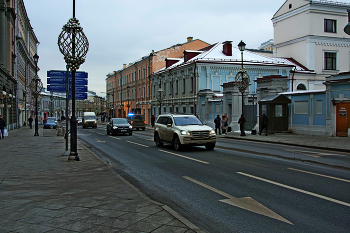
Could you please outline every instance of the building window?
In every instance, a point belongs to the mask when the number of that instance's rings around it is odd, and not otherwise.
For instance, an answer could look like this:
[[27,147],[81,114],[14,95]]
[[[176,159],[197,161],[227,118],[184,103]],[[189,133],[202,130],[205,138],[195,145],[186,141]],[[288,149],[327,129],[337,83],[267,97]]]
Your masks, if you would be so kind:
[[186,81],[187,80],[183,79],[183,92],[182,92],[184,95],[185,91]]
[[292,7],[292,4],[289,4],[289,9],[293,8]]
[[194,81],[193,83],[194,80],[192,76],[191,79],[191,91],[190,91],[192,94],[194,87],[193,89],[194,85]]
[[178,94],[178,80],[176,80],[175,93],[176,94]]
[[336,53],[334,52],[325,52],[324,55],[324,69],[327,70],[336,70]]
[[324,19],[324,30],[325,32],[329,32],[336,33],[336,20],[326,19]]
[[322,114],[322,100],[317,100],[316,103],[316,114]]
[[142,96],[144,99],[145,95],[145,87],[143,87],[143,92]]
[[295,101],[294,104],[294,114],[308,114],[308,101]]
[[186,113],[186,107],[183,107],[183,113]]
[[298,90],[307,90],[306,86],[303,84],[298,84],[297,89]]

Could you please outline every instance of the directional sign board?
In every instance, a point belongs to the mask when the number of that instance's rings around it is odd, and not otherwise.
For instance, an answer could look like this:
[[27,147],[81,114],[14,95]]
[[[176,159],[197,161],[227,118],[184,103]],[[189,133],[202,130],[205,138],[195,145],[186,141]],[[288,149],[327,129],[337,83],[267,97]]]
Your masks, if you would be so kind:
[[[47,90],[53,92],[67,92],[66,84],[67,72],[68,71],[56,70],[49,70],[51,71],[47,71]],[[83,71],[78,71],[76,72],[75,73],[75,98],[76,100],[81,99],[87,99],[88,83],[88,73]],[[72,72],[69,72],[68,79],[69,77],[69,97],[71,100],[72,94],[71,95],[72,88]]]

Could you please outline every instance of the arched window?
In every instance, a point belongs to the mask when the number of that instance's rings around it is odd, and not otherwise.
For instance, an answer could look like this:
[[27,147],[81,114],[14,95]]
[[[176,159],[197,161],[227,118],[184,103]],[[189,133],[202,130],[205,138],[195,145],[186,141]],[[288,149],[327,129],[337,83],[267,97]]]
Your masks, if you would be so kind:
[[307,90],[306,86],[303,84],[298,84],[297,89],[298,90]]

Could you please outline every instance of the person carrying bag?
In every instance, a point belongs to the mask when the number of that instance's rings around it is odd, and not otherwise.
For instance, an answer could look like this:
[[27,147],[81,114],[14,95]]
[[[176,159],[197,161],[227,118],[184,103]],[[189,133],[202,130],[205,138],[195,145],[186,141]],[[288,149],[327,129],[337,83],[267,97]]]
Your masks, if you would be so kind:
[[3,119],[1,115],[0,116],[0,139],[3,139],[5,135],[4,134],[6,129],[6,133],[8,137],[8,133],[6,127],[6,123],[4,119]]

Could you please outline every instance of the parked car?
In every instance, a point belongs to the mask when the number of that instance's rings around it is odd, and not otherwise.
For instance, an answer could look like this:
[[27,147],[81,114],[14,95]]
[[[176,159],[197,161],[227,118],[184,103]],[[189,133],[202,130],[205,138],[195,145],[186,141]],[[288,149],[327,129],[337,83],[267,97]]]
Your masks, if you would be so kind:
[[78,117],[77,120],[78,127],[80,125],[82,125],[82,117]]
[[50,129],[52,127],[54,129],[56,129],[57,125],[57,121],[55,117],[48,117],[45,123],[44,124],[44,129]]
[[174,150],[180,150],[184,146],[193,146],[204,145],[207,150],[214,150],[216,142],[216,137],[215,130],[208,126],[203,124],[195,115],[189,114],[163,114],[158,117],[154,129],[154,140],[157,146],[159,147],[163,145],[163,143],[172,143]]
[[111,118],[107,125],[107,135],[112,134],[112,135],[123,134],[129,134],[131,137],[133,127],[131,126],[125,118]]
[[138,130],[140,129],[145,130],[146,126],[145,116],[141,114],[135,114],[131,113],[129,114],[128,114],[127,118],[126,118],[130,125],[131,124],[133,128],[134,129]]

